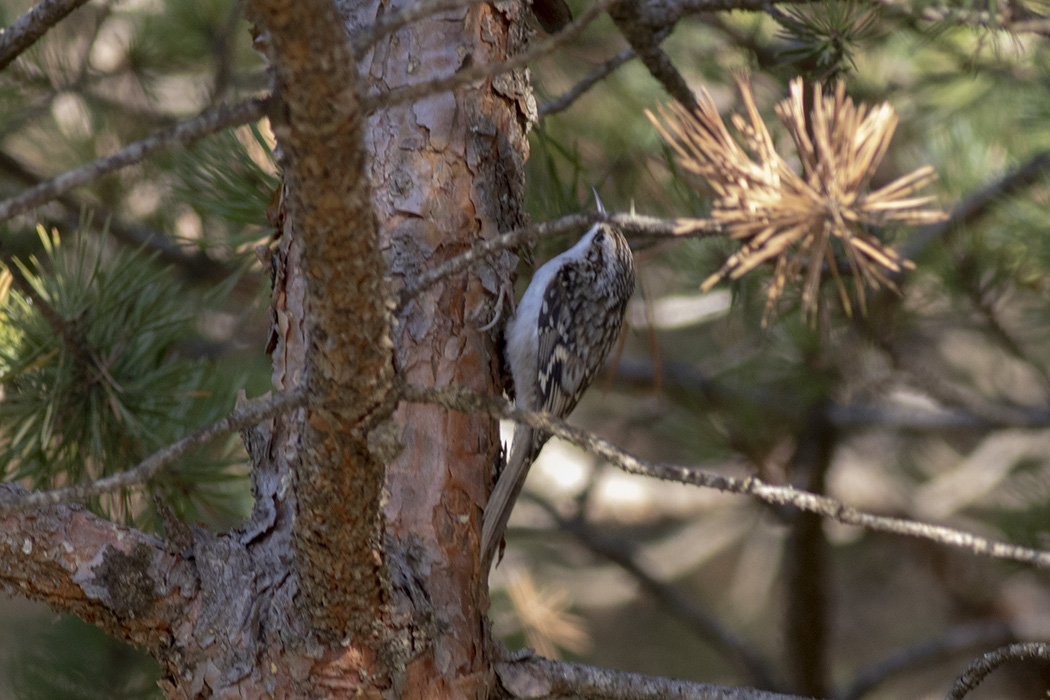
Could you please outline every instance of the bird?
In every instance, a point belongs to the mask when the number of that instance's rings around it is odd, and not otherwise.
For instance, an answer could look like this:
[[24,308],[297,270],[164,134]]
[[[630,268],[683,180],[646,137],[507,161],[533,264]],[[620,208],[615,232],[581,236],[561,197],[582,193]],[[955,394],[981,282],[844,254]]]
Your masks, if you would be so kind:
[[[505,363],[509,368],[515,391],[515,406],[521,410],[546,412],[558,418],[567,418],[603,365],[621,332],[626,306],[634,290],[635,278],[633,254],[620,228],[601,221],[592,226],[575,245],[543,264],[536,272],[505,328]],[[512,509],[531,465],[550,435],[519,423],[515,429],[509,457],[496,482],[485,509],[482,521],[481,561],[486,570],[495,557]],[[598,211],[604,215],[605,208],[595,192]]]

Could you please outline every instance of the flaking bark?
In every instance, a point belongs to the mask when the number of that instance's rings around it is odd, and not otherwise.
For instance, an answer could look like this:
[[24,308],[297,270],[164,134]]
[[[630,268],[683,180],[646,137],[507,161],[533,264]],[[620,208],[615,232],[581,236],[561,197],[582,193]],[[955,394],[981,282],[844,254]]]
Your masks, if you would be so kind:
[[293,299],[287,309],[296,308],[286,332],[303,335],[303,355],[291,358],[286,386],[304,381],[313,405],[303,413],[294,478],[296,513],[293,535],[302,595],[313,625],[333,638],[372,635],[389,595],[382,572],[380,499],[385,467],[368,449],[366,434],[394,408],[388,400],[393,381],[390,300],[369,197],[359,83],[343,24],[333,4],[324,0],[258,0],[250,5],[275,71],[276,92],[280,102],[273,124],[283,156],[282,165],[287,197],[286,239],[290,247],[299,247],[298,265],[286,266],[290,288],[306,293],[301,306]]

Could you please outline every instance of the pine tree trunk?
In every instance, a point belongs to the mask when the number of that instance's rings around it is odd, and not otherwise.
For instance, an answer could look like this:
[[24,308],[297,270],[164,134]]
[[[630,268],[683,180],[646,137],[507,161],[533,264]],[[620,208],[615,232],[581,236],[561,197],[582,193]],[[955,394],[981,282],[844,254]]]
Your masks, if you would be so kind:
[[499,445],[498,425],[490,418],[397,402],[397,375],[420,385],[458,385],[489,394],[501,388],[495,330],[480,331],[493,317],[515,259],[507,252],[443,281],[393,313],[399,287],[479,240],[520,225],[527,124],[535,109],[524,73],[514,73],[368,114],[365,99],[400,87],[452,74],[461,66],[495,63],[520,50],[525,40],[521,4],[481,5],[448,12],[406,26],[357,56],[345,37],[412,2],[331,5],[323,0],[255,0],[248,7],[274,69],[278,105],[271,119],[280,145],[287,198],[275,268],[273,378],[277,392],[307,386],[312,403],[245,433],[253,465],[254,510],[251,520],[235,532],[218,535],[170,522],[166,542],[63,505],[0,518],[0,576],[6,586],[75,614],[143,647],[159,659],[166,675],[161,685],[169,698],[487,697],[492,691],[487,580],[478,563],[480,522]]

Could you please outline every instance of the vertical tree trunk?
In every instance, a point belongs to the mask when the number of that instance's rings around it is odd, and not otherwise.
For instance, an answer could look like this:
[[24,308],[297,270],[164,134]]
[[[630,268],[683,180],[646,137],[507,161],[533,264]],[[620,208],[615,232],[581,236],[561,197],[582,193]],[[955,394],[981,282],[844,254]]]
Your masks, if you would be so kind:
[[[274,387],[279,392],[309,391],[309,404],[246,432],[255,501],[251,520],[235,531],[218,535],[171,521],[166,542],[63,504],[0,518],[0,586],[36,597],[139,644],[159,659],[165,675],[161,685],[169,698],[482,698],[491,693],[486,574],[478,567],[480,522],[499,445],[497,423],[490,418],[398,403],[396,373],[420,385],[462,385],[484,394],[501,388],[496,330],[479,330],[493,319],[515,257],[506,252],[438,284],[392,314],[398,287],[482,239],[520,225],[526,128],[535,111],[525,74],[511,74],[369,114],[366,101],[403,85],[449,76],[461,66],[495,63],[520,50],[524,42],[521,4],[479,5],[423,20],[386,37],[365,56],[355,58],[352,36],[414,0],[336,7],[327,0],[251,0],[248,9],[273,68],[276,107],[270,117],[280,145],[288,205],[274,262]],[[5,485],[0,500],[18,497],[19,488]]]
[[[393,579],[407,586],[394,601],[395,617],[412,621],[416,628],[405,677],[405,697],[484,697],[488,682],[486,653],[487,573],[479,570],[478,553],[481,516],[499,444],[498,425],[486,416],[451,413],[433,406],[402,405],[396,415],[398,438],[404,449],[388,469],[389,498],[384,509],[391,536],[388,561]],[[527,152],[527,112],[532,98],[524,71],[379,111],[369,121],[367,149],[372,155],[373,202],[395,286],[466,250],[472,243],[522,224],[523,163]],[[514,256],[505,254],[444,282],[410,302],[398,321],[395,338],[399,368],[408,382],[424,385],[461,385],[486,394],[500,391],[496,332],[478,330],[496,315],[500,288],[514,267]],[[522,4],[508,3],[499,6],[479,5],[414,24],[381,43],[361,64],[372,93],[449,75],[462,65],[495,63],[523,47]]]
[[[300,594],[311,631],[309,678],[327,695],[392,691],[399,697],[484,697],[489,691],[486,576],[478,562],[478,531],[499,443],[497,422],[485,416],[455,414],[432,406],[400,405],[389,422],[383,359],[321,351],[334,339],[353,338],[377,297],[368,283],[345,280],[344,270],[367,255],[360,243],[377,234],[384,258],[371,275],[385,275],[394,289],[480,240],[520,224],[527,123],[534,109],[525,74],[513,74],[378,111],[370,116],[362,138],[369,181],[349,179],[330,194],[371,185],[371,211],[346,210],[342,228],[317,239],[318,212],[334,204],[323,190],[329,180],[343,181],[339,167],[356,168],[355,152],[325,149],[340,127],[322,120],[318,131],[297,119],[316,120],[315,95],[299,95],[290,81],[309,79],[311,58],[298,52],[324,48],[283,42],[282,31],[298,38],[309,19],[293,10],[264,13],[271,55],[286,103],[286,120],[276,129],[284,150],[290,204],[282,242],[283,285],[277,297],[286,317],[306,322],[285,324],[277,354],[277,385],[293,385],[301,372],[314,395],[325,396],[325,403],[279,430],[277,455],[302,450],[277,470],[292,473],[296,500],[293,530]],[[413,298],[392,324],[393,355],[377,327],[373,346],[382,350],[407,382],[424,385],[461,385],[483,393],[498,391],[500,374],[495,332],[478,330],[500,312],[496,302],[513,266],[513,255],[504,253]],[[358,96],[377,96],[403,86],[449,76],[461,65],[498,63],[524,44],[520,4],[500,9],[484,5],[453,11],[415,23],[382,40],[359,62]],[[375,459],[386,465],[379,540],[369,538],[370,509],[380,505],[379,499],[361,499]],[[342,5],[351,35],[401,6]],[[353,380],[341,391],[367,393],[374,375],[375,396],[340,396],[339,378],[348,373]],[[345,102],[338,83],[330,99],[336,121]],[[350,324],[342,330],[338,312],[317,317],[315,309],[344,309]],[[354,256],[328,270],[340,256],[339,235]],[[362,281],[370,277],[366,268],[349,275]],[[372,609],[372,627],[363,614]]]

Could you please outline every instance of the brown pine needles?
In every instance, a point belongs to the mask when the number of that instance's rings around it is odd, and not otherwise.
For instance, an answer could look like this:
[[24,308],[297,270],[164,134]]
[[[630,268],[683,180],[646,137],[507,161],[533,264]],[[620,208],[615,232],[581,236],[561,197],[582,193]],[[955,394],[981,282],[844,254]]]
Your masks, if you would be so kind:
[[838,81],[833,94],[824,95],[820,85],[815,85],[811,118],[807,124],[801,78],[791,81],[790,96],[774,108],[794,142],[803,173],[798,175],[776,151],[771,135],[758,111],[748,77],[738,74],[736,79],[749,119],[735,113],[730,119],[741,140],[732,137],[708,93],[702,89],[696,114],[675,103],[658,107],[659,118],[647,110],[646,115],[675,152],[684,168],[704,178],[716,195],[710,220],[681,219],[679,233],[717,225],[744,245],[701,285],[705,292],[727,276],[736,280],[762,263],[775,259],[774,275],[769,287],[763,325],[774,315],[779,300],[789,282],[802,279],[802,312],[812,322],[817,316],[820,285],[826,269],[832,275],[846,314],[852,314],[852,305],[840,272],[839,251],[853,279],[857,305],[866,313],[865,287],[897,289],[889,275],[914,266],[873,234],[872,229],[889,224],[920,225],[945,220],[944,212],[926,208],[935,197],[913,195],[937,179],[931,166],[922,167],[874,191],[868,191],[869,182],[886,153],[899,119],[887,102],[870,109],[845,96],[845,85]]

